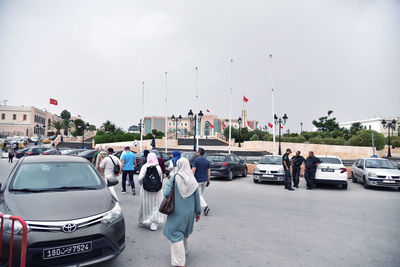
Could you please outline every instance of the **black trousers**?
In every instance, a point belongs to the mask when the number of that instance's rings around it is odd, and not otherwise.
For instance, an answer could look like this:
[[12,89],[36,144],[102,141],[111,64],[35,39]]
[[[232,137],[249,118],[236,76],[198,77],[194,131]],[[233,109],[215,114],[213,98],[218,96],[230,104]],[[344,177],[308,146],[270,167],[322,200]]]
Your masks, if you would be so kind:
[[286,169],[284,170],[285,174],[285,189],[289,189],[292,188],[291,181],[291,175],[290,170],[286,170]]
[[123,170],[122,175],[122,187],[123,191],[126,191],[126,184],[127,176],[129,177],[129,181],[132,189],[133,191],[135,188],[134,180],[133,179],[134,175],[134,171],[132,170]]
[[12,164],[14,156],[13,154],[9,154],[8,157],[9,161],[8,159],[8,162],[11,162]]
[[292,174],[293,182],[294,186],[298,186],[299,182],[300,172],[301,168],[299,167],[293,167],[292,170]]
[[315,186],[315,177],[316,169],[312,168],[307,168],[305,169],[304,178],[306,179],[307,187],[308,188],[316,187]]

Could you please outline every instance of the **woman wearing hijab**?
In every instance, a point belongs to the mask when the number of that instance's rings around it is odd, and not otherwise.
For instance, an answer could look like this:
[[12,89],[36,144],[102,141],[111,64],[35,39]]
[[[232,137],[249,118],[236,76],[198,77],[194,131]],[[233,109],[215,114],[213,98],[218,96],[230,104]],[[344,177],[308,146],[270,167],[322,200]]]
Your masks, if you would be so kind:
[[177,163],[178,161],[181,157],[181,153],[178,151],[173,151],[172,153],[173,157],[170,161],[168,168],[168,169],[170,172],[170,176],[172,177],[176,172]]
[[139,178],[139,184],[141,185],[140,192],[140,200],[139,221],[139,225],[143,227],[149,227],[151,231],[156,231],[158,228],[158,224],[164,223],[164,215],[159,212],[159,208],[162,201],[163,197],[162,189],[157,192],[149,192],[143,189],[143,182],[146,175],[147,169],[152,166],[155,166],[158,172],[160,179],[162,179],[162,173],[161,169],[158,164],[158,160],[155,153],[149,153],[147,157],[146,162],[142,167],[140,171]]
[[188,237],[193,231],[194,220],[199,221],[201,212],[200,199],[200,195],[198,189],[198,184],[190,167],[189,161],[182,157],[177,163],[177,169],[176,173],[168,182],[164,191],[164,197],[168,197],[171,193],[174,183],[175,185],[175,189],[174,210],[172,214],[168,215],[166,224],[164,228],[164,236],[171,241],[171,266],[185,266],[186,256],[188,252]]

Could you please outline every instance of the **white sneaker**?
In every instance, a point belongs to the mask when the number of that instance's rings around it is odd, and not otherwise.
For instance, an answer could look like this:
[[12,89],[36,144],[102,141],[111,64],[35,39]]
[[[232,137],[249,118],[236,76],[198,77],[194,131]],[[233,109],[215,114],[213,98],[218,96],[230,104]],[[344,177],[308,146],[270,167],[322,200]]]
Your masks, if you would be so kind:
[[158,225],[155,223],[151,223],[150,228],[150,230],[155,231],[158,229]]

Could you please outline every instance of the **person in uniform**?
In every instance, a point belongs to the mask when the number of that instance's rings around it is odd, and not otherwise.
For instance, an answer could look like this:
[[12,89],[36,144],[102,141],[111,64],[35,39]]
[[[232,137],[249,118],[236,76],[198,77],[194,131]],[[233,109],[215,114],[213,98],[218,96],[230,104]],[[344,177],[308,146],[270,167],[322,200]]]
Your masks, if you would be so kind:
[[305,158],[299,154],[301,154],[301,152],[299,151],[297,151],[295,156],[292,157],[292,175],[294,187],[298,188],[301,166],[305,160]]
[[282,163],[284,168],[285,178],[285,189],[292,191],[294,191],[293,187],[292,189],[291,181],[290,164],[289,155],[291,154],[291,150],[289,147],[287,150],[286,148],[286,152],[282,157]]
[[322,162],[321,161],[319,158],[315,157],[313,152],[311,151],[310,150],[309,155],[305,161],[305,172],[304,176],[306,180],[307,185],[307,189],[310,190],[314,188],[315,186],[315,176],[317,165],[318,165]]

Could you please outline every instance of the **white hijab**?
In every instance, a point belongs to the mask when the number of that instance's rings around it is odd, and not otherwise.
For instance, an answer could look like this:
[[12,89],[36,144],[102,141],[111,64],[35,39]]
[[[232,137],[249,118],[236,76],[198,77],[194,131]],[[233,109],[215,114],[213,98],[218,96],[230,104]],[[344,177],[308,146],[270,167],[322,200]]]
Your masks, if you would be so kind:
[[177,163],[177,170],[175,176],[175,180],[177,184],[180,195],[185,199],[194,193],[198,187],[198,184],[194,176],[191,168],[188,159],[184,158],[180,158]]

